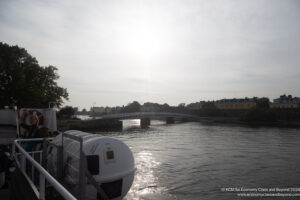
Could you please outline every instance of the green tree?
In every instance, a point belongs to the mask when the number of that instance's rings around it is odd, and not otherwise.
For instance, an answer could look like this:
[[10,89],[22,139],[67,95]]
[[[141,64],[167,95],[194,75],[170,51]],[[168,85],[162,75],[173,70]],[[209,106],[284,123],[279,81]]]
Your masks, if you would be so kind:
[[256,107],[261,108],[269,108],[269,104],[270,102],[268,98],[267,97],[259,98],[255,97],[253,98],[255,103],[256,103]]
[[256,104],[256,106],[250,109],[242,115],[241,120],[245,121],[246,122],[275,122],[277,121],[277,117],[275,111],[269,107],[270,100],[266,97],[261,98],[255,97],[253,97],[254,101]]
[[202,109],[200,110],[200,114],[204,115],[205,116],[218,116],[222,115],[221,111],[217,108],[214,102],[206,102],[202,105]]
[[181,103],[179,104],[178,105],[179,108],[184,108],[185,107],[185,103]]
[[160,106],[160,111],[164,112],[168,112],[170,110],[170,106],[166,103],[164,103],[164,104]]
[[128,105],[123,108],[125,109],[123,109],[125,113],[136,112],[140,112],[141,110],[141,106],[139,102],[135,101],[132,101],[134,102],[128,104]]
[[269,108],[254,107],[247,111],[241,118],[243,121],[248,122],[276,122],[277,120],[276,114],[274,110]]
[[45,67],[39,65],[37,60],[33,57],[23,48],[16,46],[10,46],[7,44],[0,42],[0,107],[7,105],[12,106],[16,105],[19,107],[34,107],[41,108],[48,107],[48,102],[56,102],[59,107],[62,104],[64,99],[68,99],[68,94],[67,89],[58,86],[56,82],[59,78],[56,67],[50,65]]
[[57,113],[58,118],[68,118],[68,119],[70,118],[75,114],[76,108],[74,108],[70,106],[64,106],[66,107],[61,108]]

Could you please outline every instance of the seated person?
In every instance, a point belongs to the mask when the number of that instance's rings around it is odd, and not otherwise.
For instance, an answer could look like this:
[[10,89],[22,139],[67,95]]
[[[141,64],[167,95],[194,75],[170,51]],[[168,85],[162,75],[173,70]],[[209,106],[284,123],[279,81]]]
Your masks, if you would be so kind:
[[[20,126],[28,131],[26,138],[44,138],[48,137],[48,130],[47,128],[42,126],[37,115],[31,115],[30,118],[30,125],[25,124],[24,113],[20,120]],[[42,149],[42,141],[27,141],[26,144],[25,150],[29,152],[32,151],[38,151]]]

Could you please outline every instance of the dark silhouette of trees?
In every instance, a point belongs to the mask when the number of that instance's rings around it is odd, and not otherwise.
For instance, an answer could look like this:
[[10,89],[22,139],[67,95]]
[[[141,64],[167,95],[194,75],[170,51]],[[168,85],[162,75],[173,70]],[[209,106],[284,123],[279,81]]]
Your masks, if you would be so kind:
[[269,106],[270,102],[268,98],[265,97],[261,98],[254,97],[254,99],[253,97],[255,104],[256,102],[256,107],[261,108],[269,108]]
[[123,112],[126,113],[136,112],[140,112],[141,110],[141,106],[139,102],[135,101],[132,101],[134,102],[128,104],[128,105],[123,108]]
[[33,57],[23,48],[16,46],[10,46],[4,43],[0,43],[0,108],[6,105],[10,106],[27,107],[32,107],[43,108],[48,107],[48,102],[56,102],[59,107],[63,103],[63,99],[68,99],[68,94],[67,89],[58,86],[56,82],[59,78],[56,67],[50,65],[45,67],[39,65],[37,60]]
[[277,120],[275,111],[273,109],[267,108],[253,107],[255,108],[252,108],[248,111],[242,116],[242,120],[248,122],[276,122]]
[[66,106],[62,108],[57,112],[57,114],[58,118],[62,118],[69,119],[75,114],[76,110],[77,109],[70,106]]
[[202,108],[200,112],[200,115],[207,116],[218,116],[222,115],[221,111],[217,108],[214,102],[205,102],[202,106]]
[[185,103],[181,103],[179,104],[178,105],[179,108],[184,108],[185,107]]
[[243,121],[250,122],[276,122],[277,120],[276,112],[272,109],[270,108],[269,103],[270,103],[269,99],[265,97],[261,98],[254,97],[254,100],[256,104],[256,106],[247,111],[241,118]]

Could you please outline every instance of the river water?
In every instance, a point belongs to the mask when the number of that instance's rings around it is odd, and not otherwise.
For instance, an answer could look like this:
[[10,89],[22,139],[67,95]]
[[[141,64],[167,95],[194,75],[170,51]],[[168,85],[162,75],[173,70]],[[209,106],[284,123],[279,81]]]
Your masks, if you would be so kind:
[[[266,128],[256,128],[226,125],[207,125],[199,123],[186,123],[166,125],[157,121],[153,122],[149,129],[140,129],[138,120],[124,121],[124,131],[120,132],[109,133],[109,136],[119,139],[128,144],[134,154],[137,171],[133,185],[126,198],[127,199],[197,199],[205,200],[228,199],[249,199],[245,197],[243,198],[237,196],[241,188],[260,191],[255,193],[263,194],[260,190],[276,188],[300,188],[300,129]],[[282,196],[275,199],[287,199]],[[220,191],[224,188],[229,191]],[[258,199],[257,196],[250,199]],[[274,199],[265,197],[262,199]],[[288,192],[294,194],[296,192]]]

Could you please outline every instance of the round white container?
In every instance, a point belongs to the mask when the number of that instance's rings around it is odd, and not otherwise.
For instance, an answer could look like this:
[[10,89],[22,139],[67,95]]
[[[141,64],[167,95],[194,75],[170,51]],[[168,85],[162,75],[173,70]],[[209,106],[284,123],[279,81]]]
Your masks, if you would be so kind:
[[[111,199],[122,199],[127,193],[132,185],[136,168],[135,169],[134,158],[132,153],[128,146],[121,141],[111,138],[79,131],[75,131],[66,131],[65,133],[82,138],[83,142],[83,151],[87,159],[87,166],[93,177]],[[79,173],[80,143],[77,141],[63,136],[64,140],[62,142],[62,133],[53,139],[52,143],[58,145],[63,144],[63,179],[64,181],[75,195],[78,193],[79,187]],[[57,157],[57,152],[56,148],[52,148],[48,153],[48,159],[47,166],[48,170],[56,175]],[[97,191],[92,184],[91,184],[86,181],[86,199],[97,199]]]

